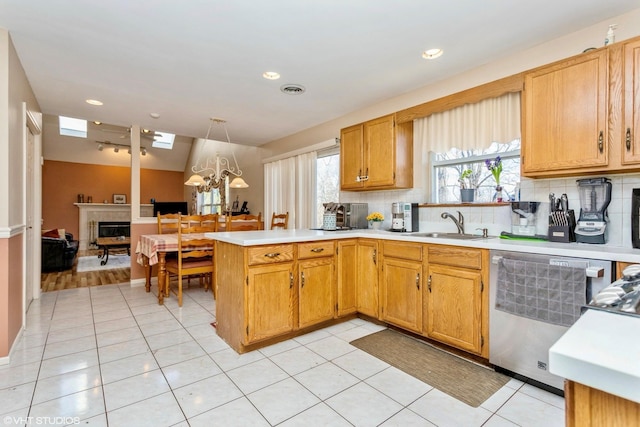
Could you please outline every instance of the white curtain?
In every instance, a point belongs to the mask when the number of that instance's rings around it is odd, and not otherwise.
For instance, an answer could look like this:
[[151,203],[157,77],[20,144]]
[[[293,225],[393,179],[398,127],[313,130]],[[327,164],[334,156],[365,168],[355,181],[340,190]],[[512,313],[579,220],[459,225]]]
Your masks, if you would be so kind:
[[520,137],[520,92],[506,94],[496,98],[487,99],[474,104],[469,104],[439,113],[435,113],[425,118],[414,121],[414,138],[419,138],[420,144],[426,152],[432,151],[442,153],[454,148],[462,150],[481,149],[489,147],[492,142],[508,143]]
[[307,229],[315,227],[316,195],[316,167],[317,153],[315,151],[296,156],[297,169],[297,189],[296,196],[295,229]]
[[265,229],[270,229],[271,217],[274,212],[278,214],[281,213],[289,212],[289,228],[294,228],[295,220],[296,196],[296,162],[294,157],[264,164],[264,203],[265,209],[264,213]]

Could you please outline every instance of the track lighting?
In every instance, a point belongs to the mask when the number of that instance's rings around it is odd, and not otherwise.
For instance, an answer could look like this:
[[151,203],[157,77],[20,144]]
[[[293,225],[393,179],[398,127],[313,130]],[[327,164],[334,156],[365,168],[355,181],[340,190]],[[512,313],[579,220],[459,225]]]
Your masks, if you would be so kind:
[[[126,144],[114,143],[110,141],[94,141],[97,143],[97,147],[98,151],[103,151],[106,145],[108,147],[113,147],[114,153],[118,153],[121,148],[126,149],[129,154],[131,154],[131,146]],[[146,147],[142,146],[140,149],[140,154],[146,157],[147,151]]]

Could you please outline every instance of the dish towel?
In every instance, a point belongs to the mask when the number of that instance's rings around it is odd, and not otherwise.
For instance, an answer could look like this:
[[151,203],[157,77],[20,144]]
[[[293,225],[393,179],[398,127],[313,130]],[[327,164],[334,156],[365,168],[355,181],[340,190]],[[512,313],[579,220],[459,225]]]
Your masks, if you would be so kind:
[[495,308],[515,315],[562,326],[571,326],[580,316],[581,306],[586,305],[586,269],[553,265],[537,262],[502,258],[498,263],[498,275]]

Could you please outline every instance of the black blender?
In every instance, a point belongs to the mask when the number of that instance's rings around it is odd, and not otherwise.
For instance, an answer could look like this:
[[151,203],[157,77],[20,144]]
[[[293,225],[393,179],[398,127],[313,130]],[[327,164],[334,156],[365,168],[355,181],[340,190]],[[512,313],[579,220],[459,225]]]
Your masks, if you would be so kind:
[[606,243],[606,226],[608,221],[607,208],[611,200],[611,194],[612,186],[611,181],[607,178],[590,178],[577,180],[579,194],[581,204],[580,215],[575,230],[576,242],[602,244]]

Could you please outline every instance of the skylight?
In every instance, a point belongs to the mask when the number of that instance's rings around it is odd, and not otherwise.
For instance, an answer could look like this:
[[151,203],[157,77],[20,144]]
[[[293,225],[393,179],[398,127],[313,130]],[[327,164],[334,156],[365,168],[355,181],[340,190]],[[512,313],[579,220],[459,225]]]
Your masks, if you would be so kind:
[[60,135],[76,137],[83,138],[87,138],[87,121],[82,119],[59,116],[59,129]]
[[152,147],[170,150],[172,149],[174,140],[176,135],[170,133],[158,132],[156,130],[156,135],[160,135],[160,137],[156,137],[152,143]]

